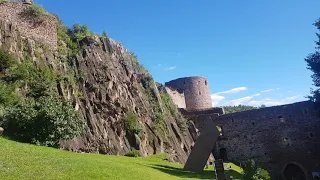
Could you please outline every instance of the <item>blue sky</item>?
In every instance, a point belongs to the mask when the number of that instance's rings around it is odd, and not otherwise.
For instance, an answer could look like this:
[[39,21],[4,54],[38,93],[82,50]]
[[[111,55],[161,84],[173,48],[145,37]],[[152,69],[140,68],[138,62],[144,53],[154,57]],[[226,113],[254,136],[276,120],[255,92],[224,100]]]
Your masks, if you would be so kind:
[[310,77],[311,73],[306,69],[305,56],[315,51],[316,29],[312,24],[320,17],[319,10],[320,0],[267,0],[263,1],[251,0],[240,1],[236,0],[163,0],[159,1],[153,0],[97,0],[93,1],[75,0],[57,0],[53,1],[43,0],[35,0],[50,12],[55,13],[69,26],[75,23],[87,24],[93,32],[101,33],[105,30],[110,37],[120,42],[127,48],[138,55],[140,63],[144,65],[158,82],[162,83],[176,78],[188,76],[204,76],[208,78],[215,106],[245,104],[258,106],[264,104],[269,106],[290,103],[304,100],[309,93],[312,82]]

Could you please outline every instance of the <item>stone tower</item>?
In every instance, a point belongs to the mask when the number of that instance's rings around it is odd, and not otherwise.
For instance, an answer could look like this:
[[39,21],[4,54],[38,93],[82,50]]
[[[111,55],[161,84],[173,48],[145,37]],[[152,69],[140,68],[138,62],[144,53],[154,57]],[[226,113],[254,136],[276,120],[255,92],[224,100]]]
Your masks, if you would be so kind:
[[180,93],[184,93],[186,106],[186,110],[192,111],[212,108],[212,103],[209,86],[208,79],[204,77],[199,77],[196,76],[192,77],[186,77],[173,80],[164,84],[166,86],[176,90]]

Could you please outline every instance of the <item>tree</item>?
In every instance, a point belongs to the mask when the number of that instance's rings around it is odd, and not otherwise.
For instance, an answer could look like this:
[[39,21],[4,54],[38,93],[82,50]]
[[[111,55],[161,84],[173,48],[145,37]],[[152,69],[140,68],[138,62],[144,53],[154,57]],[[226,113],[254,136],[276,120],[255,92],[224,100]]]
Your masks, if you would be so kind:
[[241,167],[243,168],[244,173],[243,178],[246,180],[269,180],[271,179],[269,175],[268,171],[265,170],[261,168],[257,167],[257,166],[254,160],[250,159],[250,160],[245,161],[241,163]]
[[266,108],[266,105],[263,104],[259,107],[262,108]]
[[108,37],[106,31],[103,31],[102,36],[107,38]]
[[6,128],[5,135],[15,140],[28,143],[33,143],[48,146],[59,147],[60,143],[60,140],[67,140],[82,135],[85,123],[79,113],[75,111],[71,103],[60,99],[56,97],[41,97],[40,99],[36,100],[28,98],[14,106],[6,107],[0,115],[0,125]]
[[320,17],[314,24],[318,30],[318,34],[317,32],[316,34],[318,38],[318,41],[316,41],[316,49],[314,53],[308,55],[305,59],[305,60],[307,63],[307,69],[311,70],[313,72],[312,76],[311,76],[315,86],[318,88],[316,89],[311,89],[311,92],[312,96],[310,96],[310,99],[318,104],[320,101],[320,88],[319,90],[320,84]]
[[246,111],[255,109],[259,109],[257,107],[244,105],[240,105],[236,106],[225,106],[223,107],[226,115],[227,114],[238,112]]

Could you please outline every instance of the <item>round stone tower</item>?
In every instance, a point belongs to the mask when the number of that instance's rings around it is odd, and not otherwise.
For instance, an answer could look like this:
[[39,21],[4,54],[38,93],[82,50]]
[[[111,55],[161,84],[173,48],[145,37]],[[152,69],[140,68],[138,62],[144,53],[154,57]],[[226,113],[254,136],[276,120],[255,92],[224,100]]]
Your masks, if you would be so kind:
[[186,110],[194,111],[195,110],[201,110],[205,109],[212,108],[212,102],[210,92],[210,90],[207,78],[203,77],[183,77],[185,78],[181,78],[165,83],[165,86],[169,87],[176,90],[180,93],[184,93],[186,105]]

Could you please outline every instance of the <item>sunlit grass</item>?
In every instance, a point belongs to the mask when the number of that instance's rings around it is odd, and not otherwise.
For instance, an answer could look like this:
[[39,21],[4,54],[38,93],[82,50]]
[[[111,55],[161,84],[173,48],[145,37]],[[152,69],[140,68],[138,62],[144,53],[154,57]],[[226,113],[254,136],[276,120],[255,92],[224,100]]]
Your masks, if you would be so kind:
[[[92,154],[83,154],[70,152],[51,148],[20,143],[1,138],[0,139],[0,179],[33,179],[61,179],[65,180],[70,179],[87,179],[133,180],[151,180],[155,179],[164,180],[193,179],[210,179],[214,178],[215,174],[212,170],[206,170],[201,173],[188,172],[183,170],[183,165],[170,163],[164,160],[167,155],[165,154],[157,155],[144,158],[143,157],[135,158],[121,156],[117,156]],[[232,173],[241,178],[237,172],[241,172],[240,168],[232,164],[225,164],[226,168],[232,166]]]

